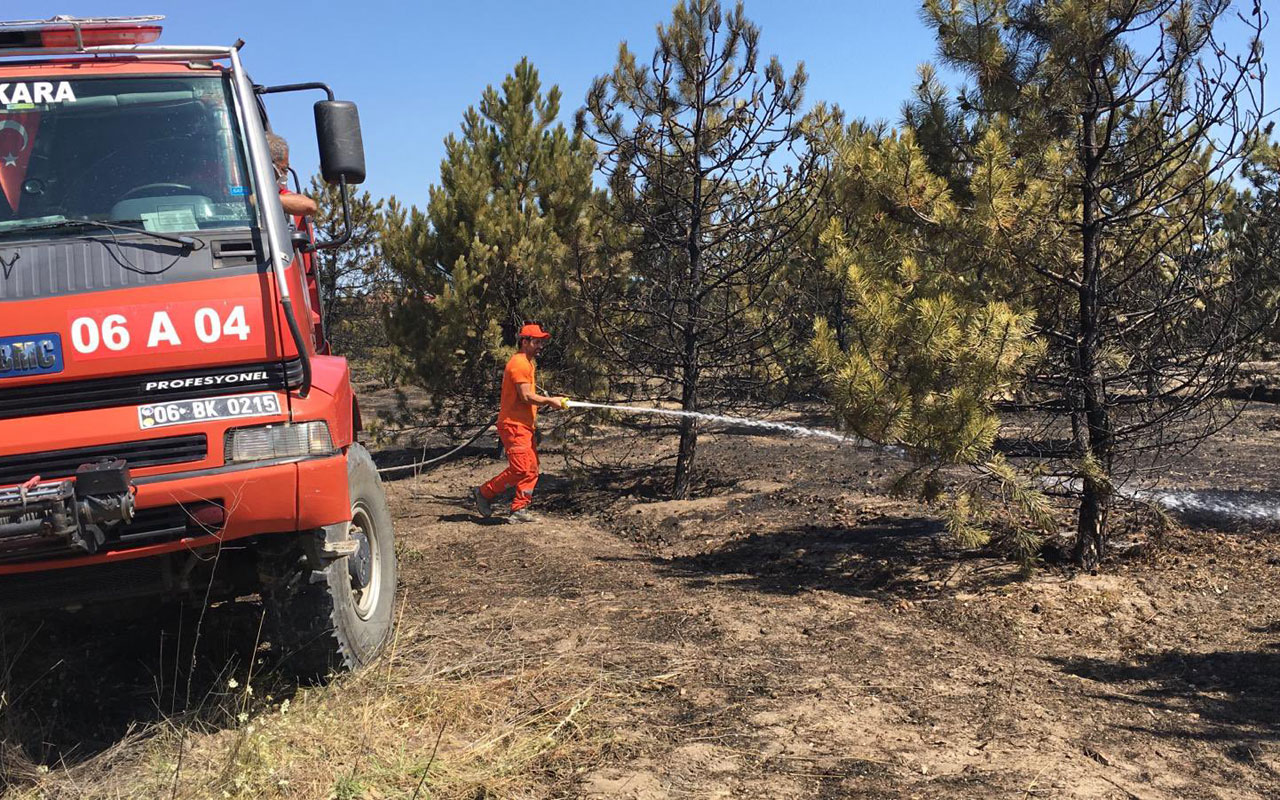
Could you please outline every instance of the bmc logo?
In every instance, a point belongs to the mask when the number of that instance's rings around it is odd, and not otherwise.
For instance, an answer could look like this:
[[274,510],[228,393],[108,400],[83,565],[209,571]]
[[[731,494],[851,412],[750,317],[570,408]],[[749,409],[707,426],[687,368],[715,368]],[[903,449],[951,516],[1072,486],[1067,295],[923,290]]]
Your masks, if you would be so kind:
[[55,333],[0,338],[0,378],[18,377],[27,375],[57,373],[63,370],[63,362],[60,336]]

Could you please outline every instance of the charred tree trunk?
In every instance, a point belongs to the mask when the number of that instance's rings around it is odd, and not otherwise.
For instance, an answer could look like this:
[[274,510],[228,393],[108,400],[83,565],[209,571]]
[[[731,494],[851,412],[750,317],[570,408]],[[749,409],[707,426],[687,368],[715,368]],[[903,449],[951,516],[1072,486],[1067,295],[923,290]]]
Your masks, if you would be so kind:
[[1098,362],[1103,342],[1100,327],[1101,280],[1100,243],[1103,229],[1099,216],[1098,173],[1107,142],[1098,142],[1098,128],[1101,100],[1099,81],[1103,80],[1100,65],[1091,68],[1091,88],[1082,117],[1083,127],[1080,154],[1082,169],[1082,216],[1081,220],[1082,278],[1078,292],[1078,325],[1076,363],[1080,405],[1075,411],[1076,419],[1083,417],[1082,496],[1078,516],[1074,558],[1079,567],[1094,569],[1103,556],[1110,499],[1109,477],[1112,446],[1110,410]]
[[[686,312],[683,356],[681,366],[681,410],[696,413],[698,404],[699,358],[699,320],[701,313],[701,266],[700,225],[701,181],[699,176],[693,188],[693,206],[695,212],[690,222],[687,252],[689,263],[689,288],[685,305]],[[692,469],[696,458],[698,431],[696,418],[686,417],[681,420],[677,460],[672,492],[673,499],[684,499],[688,494]],[[696,150],[700,126],[695,126],[694,141]]]
[[[698,432],[697,419],[687,417],[681,420],[679,447],[672,495],[674,499],[686,499],[690,487],[691,473],[696,457]],[[691,337],[682,371],[683,385],[682,389],[681,408],[686,411],[697,411],[698,382],[697,351],[695,342]]]
[[[699,341],[703,286],[702,263],[703,173],[701,152],[705,109],[705,71],[698,74],[696,82],[698,102],[694,115],[691,136],[692,145],[690,154],[693,179],[688,234],[686,245],[688,261],[688,282],[685,300],[686,313],[681,371],[682,394],[681,409],[688,412],[696,412],[698,403],[699,357]],[[681,422],[677,461],[672,493],[673,499],[684,499],[688,494],[691,474],[696,457],[698,432],[697,419],[685,416]]]
[[[690,222],[688,248],[690,286],[686,301],[686,313],[683,357],[681,367],[681,382],[682,386],[681,409],[690,412],[698,411],[698,382],[700,377],[699,360],[699,345],[702,281],[700,213],[695,213]],[[688,493],[691,473],[696,457],[698,431],[697,420],[686,416],[681,422],[678,454],[672,494],[675,499],[684,499]],[[701,207],[701,175],[693,188],[694,210]],[[698,128],[695,128],[695,149],[697,142]]]

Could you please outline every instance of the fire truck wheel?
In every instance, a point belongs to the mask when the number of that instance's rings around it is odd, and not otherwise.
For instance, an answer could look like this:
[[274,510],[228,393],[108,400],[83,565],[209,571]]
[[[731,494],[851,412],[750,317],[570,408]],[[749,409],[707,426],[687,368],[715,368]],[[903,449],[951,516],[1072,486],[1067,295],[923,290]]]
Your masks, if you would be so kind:
[[[333,671],[363,667],[381,651],[391,632],[397,573],[391,519],[381,481],[368,451],[354,443],[348,453],[348,479],[352,510],[351,538],[358,542],[355,554],[328,562],[324,569],[312,569],[304,548],[293,548],[291,574],[280,575],[267,595],[283,667],[305,679],[319,680]],[[321,537],[316,533],[305,533],[300,536]]]

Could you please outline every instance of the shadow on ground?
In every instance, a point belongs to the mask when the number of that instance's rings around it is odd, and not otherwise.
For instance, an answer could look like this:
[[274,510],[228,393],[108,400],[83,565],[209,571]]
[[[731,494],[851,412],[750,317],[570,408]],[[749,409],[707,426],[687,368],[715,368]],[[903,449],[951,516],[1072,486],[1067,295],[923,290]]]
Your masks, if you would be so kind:
[[[207,729],[231,726],[247,701],[271,695],[278,700],[293,695],[298,685],[269,669],[259,637],[261,606],[255,603],[224,603],[201,613],[172,606],[121,621],[95,613],[28,615],[31,619],[5,621],[0,642],[0,677],[5,700],[0,716],[0,787],[7,786],[33,765],[72,766],[93,757],[156,722],[167,719]],[[254,697],[243,694],[251,663],[254,668]]]
[[[1249,741],[1280,741],[1280,642],[1274,642],[1262,649],[1202,652],[1175,650],[1140,655],[1132,659],[1111,660],[1099,658],[1048,658],[1063,671],[1095,683],[1099,698],[1115,703],[1137,704],[1151,711],[1151,726],[1128,726],[1157,736],[1237,743],[1229,751],[1246,755]],[[1191,713],[1196,724],[1171,727],[1159,723],[1166,719],[1186,720]],[[1182,712],[1171,718],[1159,712],[1168,711]]]
[[728,577],[727,585],[770,593],[793,594],[806,590],[820,589],[855,595],[889,595],[902,598],[929,596],[958,589],[955,580],[963,570],[963,589],[1000,585],[1019,579],[1013,564],[992,559],[989,554],[955,548],[940,521],[909,517],[885,517],[852,527],[805,525],[772,533],[752,534],[728,542],[711,551],[655,561],[659,568],[687,580]]
[[[675,468],[668,465],[648,465],[631,467],[597,466],[588,471],[582,471],[570,477],[544,472],[540,477],[535,496],[536,507],[547,512],[570,515],[611,513],[637,502],[661,501],[668,499]],[[708,497],[731,491],[738,481],[725,478],[715,478],[703,473],[695,473],[690,495],[694,497]]]

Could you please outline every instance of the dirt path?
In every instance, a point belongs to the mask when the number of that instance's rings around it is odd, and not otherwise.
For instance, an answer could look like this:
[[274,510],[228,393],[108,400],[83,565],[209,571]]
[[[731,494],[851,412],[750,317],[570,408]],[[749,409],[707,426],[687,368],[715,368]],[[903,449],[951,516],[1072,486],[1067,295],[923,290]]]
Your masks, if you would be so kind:
[[1280,545],[1265,533],[1178,533],[1156,560],[1119,566],[1111,575],[1073,576],[1049,570],[1023,583],[1008,564],[954,551],[938,524],[914,505],[887,499],[882,492],[892,465],[861,452],[756,437],[708,436],[702,450],[718,493],[688,502],[641,502],[618,491],[588,491],[559,478],[556,458],[540,491],[543,525],[484,523],[465,503],[467,490],[497,468],[491,459],[472,455],[421,477],[388,484],[398,526],[411,635],[443,661],[547,657],[599,682],[584,716],[604,744],[564,790],[581,797],[880,797],[1265,798],[1280,792],[1280,630],[1274,601]]
[[[929,510],[887,494],[901,462],[865,451],[736,433],[707,434],[701,442],[697,500],[657,500],[668,467],[653,440],[598,439],[592,452],[615,462],[626,452],[638,469],[570,474],[550,445],[536,503],[545,520],[536,526],[482,520],[468,504],[469,489],[501,467],[478,449],[419,478],[388,481],[403,579],[396,640],[376,665],[320,687],[300,687],[268,668],[270,644],[260,653],[262,609],[253,597],[211,608],[198,626],[189,613],[160,614],[126,626],[41,618],[31,639],[0,638],[6,667],[0,679],[0,792],[26,800],[132,797],[229,798],[599,798],[1110,798],[1156,800],[1280,797],[1280,535],[1264,529],[1178,531],[1156,550],[1110,563],[1103,575],[1075,575],[1048,564],[1023,581],[1012,563],[955,548]],[[1274,476],[1261,473],[1280,441],[1273,412],[1259,409],[1179,469],[1218,486],[1274,490]]]

